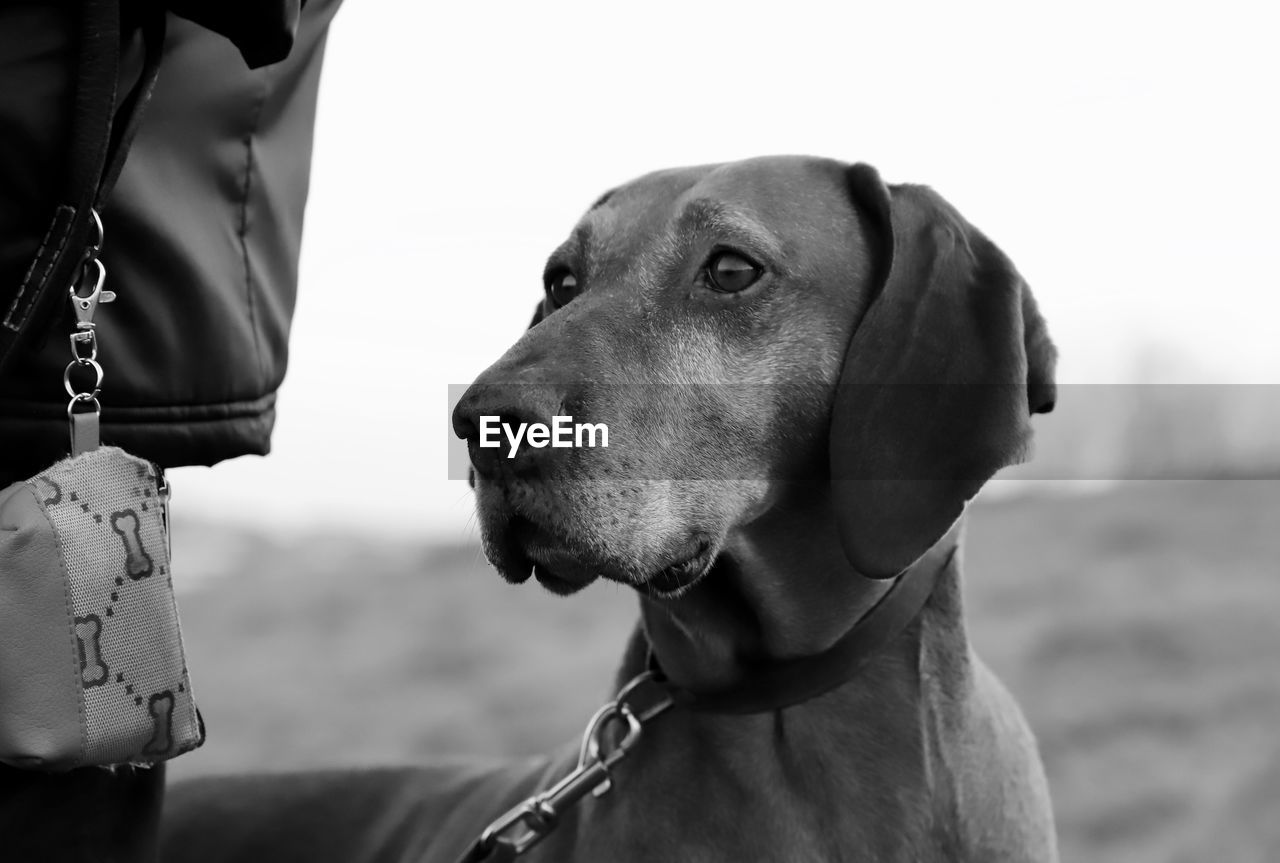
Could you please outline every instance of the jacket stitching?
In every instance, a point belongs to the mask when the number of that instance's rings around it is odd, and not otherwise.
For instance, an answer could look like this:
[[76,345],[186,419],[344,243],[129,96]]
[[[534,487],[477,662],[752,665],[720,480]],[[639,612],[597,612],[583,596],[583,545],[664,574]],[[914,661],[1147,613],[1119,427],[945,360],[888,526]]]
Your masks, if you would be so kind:
[[[122,425],[181,422],[186,423],[235,421],[260,417],[274,409],[277,393],[273,392],[256,398],[222,402],[202,402],[190,404],[122,405],[113,406],[111,425]],[[50,419],[62,418],[65,414],[65,404],[15,399],[0,399],[0,428],[28,423],[43,423]]]
[[266,376],[257,317],[252,271],[248,246],[249,218],[249,201],[253,188],[253,176],[255,168],[254,149],[254,139],[258,133],[269,90],[266,73],[261,75],[261,86],[253,104],[249,126],[243,138],[244,154],[244,164],[239,205],[237,232],[243,267],[245,296],[250,325],[253,336],[255,357],[260,381],[264,381]]
[[[61,255],[70,235],[69,224],[61,221],[65,210],[70,210],[74,218],[74,208],[60,207],[56,213],[54,220],[41,240],[36,255],[27,270],[3,322],[6,327],[14,331],[20,331],[31,310],[31,302],[27,303],[25,308],[21,307],[28,288],[35,284],[43,284]],[[57,232],[58,246],[49,254],[49,243]]]

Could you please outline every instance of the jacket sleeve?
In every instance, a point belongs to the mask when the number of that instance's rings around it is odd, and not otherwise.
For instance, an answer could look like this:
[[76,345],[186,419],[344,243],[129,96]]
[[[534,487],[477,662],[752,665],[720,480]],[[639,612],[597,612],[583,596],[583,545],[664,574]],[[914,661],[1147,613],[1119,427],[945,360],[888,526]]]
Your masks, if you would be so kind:
[[[317,92],[327,32],[338,0],[310,0],[302,10],[286,60],[251,70],[229,40],[191,21],[171,16],[159,79],[124,170],[103,213],[107,285],[119,298],[97,314],[101,362],[106,373],[102,394],[102,440],[166,466],[213,463],[237,455],[267,453],[275,415],[275,394],[285,372],[305,206],[308,189]],[[39,470],[66,454],[65,405],[61,376],[69,356],[66,337],[70,321],[61,322],[41,349],[16,357],[0,381],[0,477],[19,478]],[[20,278],[23,254],[8,254],[0,247],[0,275]],[[57,171],[57,161],[33,145],[26,153],[47,178]],[[22,174],[24,162],[6,162],[0,172]],[[288,10],[278,4],[264,3],[279,12],[279,27],[286,27]],[[182,11],[198,16],[207,4],[187,3]],[[57,130],[33,125],[33,135],[53,136]],[[39,105],[57,104],[56,95],[45,93]],[[45,227],[37,218],[34,236]]]

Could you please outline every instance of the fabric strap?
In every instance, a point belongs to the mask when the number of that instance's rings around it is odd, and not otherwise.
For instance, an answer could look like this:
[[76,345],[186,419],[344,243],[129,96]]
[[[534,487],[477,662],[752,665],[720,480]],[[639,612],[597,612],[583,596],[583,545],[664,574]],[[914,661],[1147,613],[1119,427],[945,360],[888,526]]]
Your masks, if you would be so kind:
[[145,56],[138,82],[122,100],[117,91],[120,74],[122,32],[119,0],[84,0],[81,6],[78,65],[66,181],[38,251],[19,286],[0,286],[0,374],[18,349],[33,340],[40,340],[47,334],[65,290],[71,285],[85,252],[96,239],[92,210],[102,208],[120,173],[156,79],[162,52],[165,20],[163,8],[157,4],[138,4],[145,16],[140,24]]
[[[797,705],[830,691],[851,680],[918,616],[932,593],[941,572],[951,565],[957,546],[940,541],[901,574],[876,605],[830,647],[820,653],[796,658],[769,661],[752,667],[740,683],[728,689],[712,691],[692,691],[665,680],[665,685],[678,705],[695,712],[730,714],[766,713]],[[650,644],[648,661],[650,669],[661,675],[663,670]]]

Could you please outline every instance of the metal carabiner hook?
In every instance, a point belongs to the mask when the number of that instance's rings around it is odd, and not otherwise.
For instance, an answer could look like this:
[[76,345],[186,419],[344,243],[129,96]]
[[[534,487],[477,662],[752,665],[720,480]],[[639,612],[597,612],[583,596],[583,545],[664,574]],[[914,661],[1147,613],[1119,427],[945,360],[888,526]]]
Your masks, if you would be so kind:
[[80,284],[73,284],[69,290],[69,295],[77,320],[77,328],[88,329],[94,326],[93,320],[99,303],[111,303],[115,298],[114,292],[102,290],[106,275],[105,265],[94,256],[85,262],[86,269],[91,265],[96,267],[97,273],[93,280],[93,289],[85,296],[79,293]]

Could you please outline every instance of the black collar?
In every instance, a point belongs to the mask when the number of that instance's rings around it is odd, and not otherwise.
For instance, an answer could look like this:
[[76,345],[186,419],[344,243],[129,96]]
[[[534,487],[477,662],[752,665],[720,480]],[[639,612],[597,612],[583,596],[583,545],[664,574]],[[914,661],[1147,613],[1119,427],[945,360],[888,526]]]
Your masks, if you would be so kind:
[[731,714],[767,713],[796,705],[835,689],[853,678],[882,650],[917,617],[935,587],[939,574],[950,566],[957,549],[956,544],[940,542],[898,576],[887,592],[852,628],[821,653],[796,658],[767,661],[751,667],[744,679],[734,686],[721,690],[696,692],[679,687],[665,678],[651,644],[648,653],[648,665],[677,705],[696,712]]

